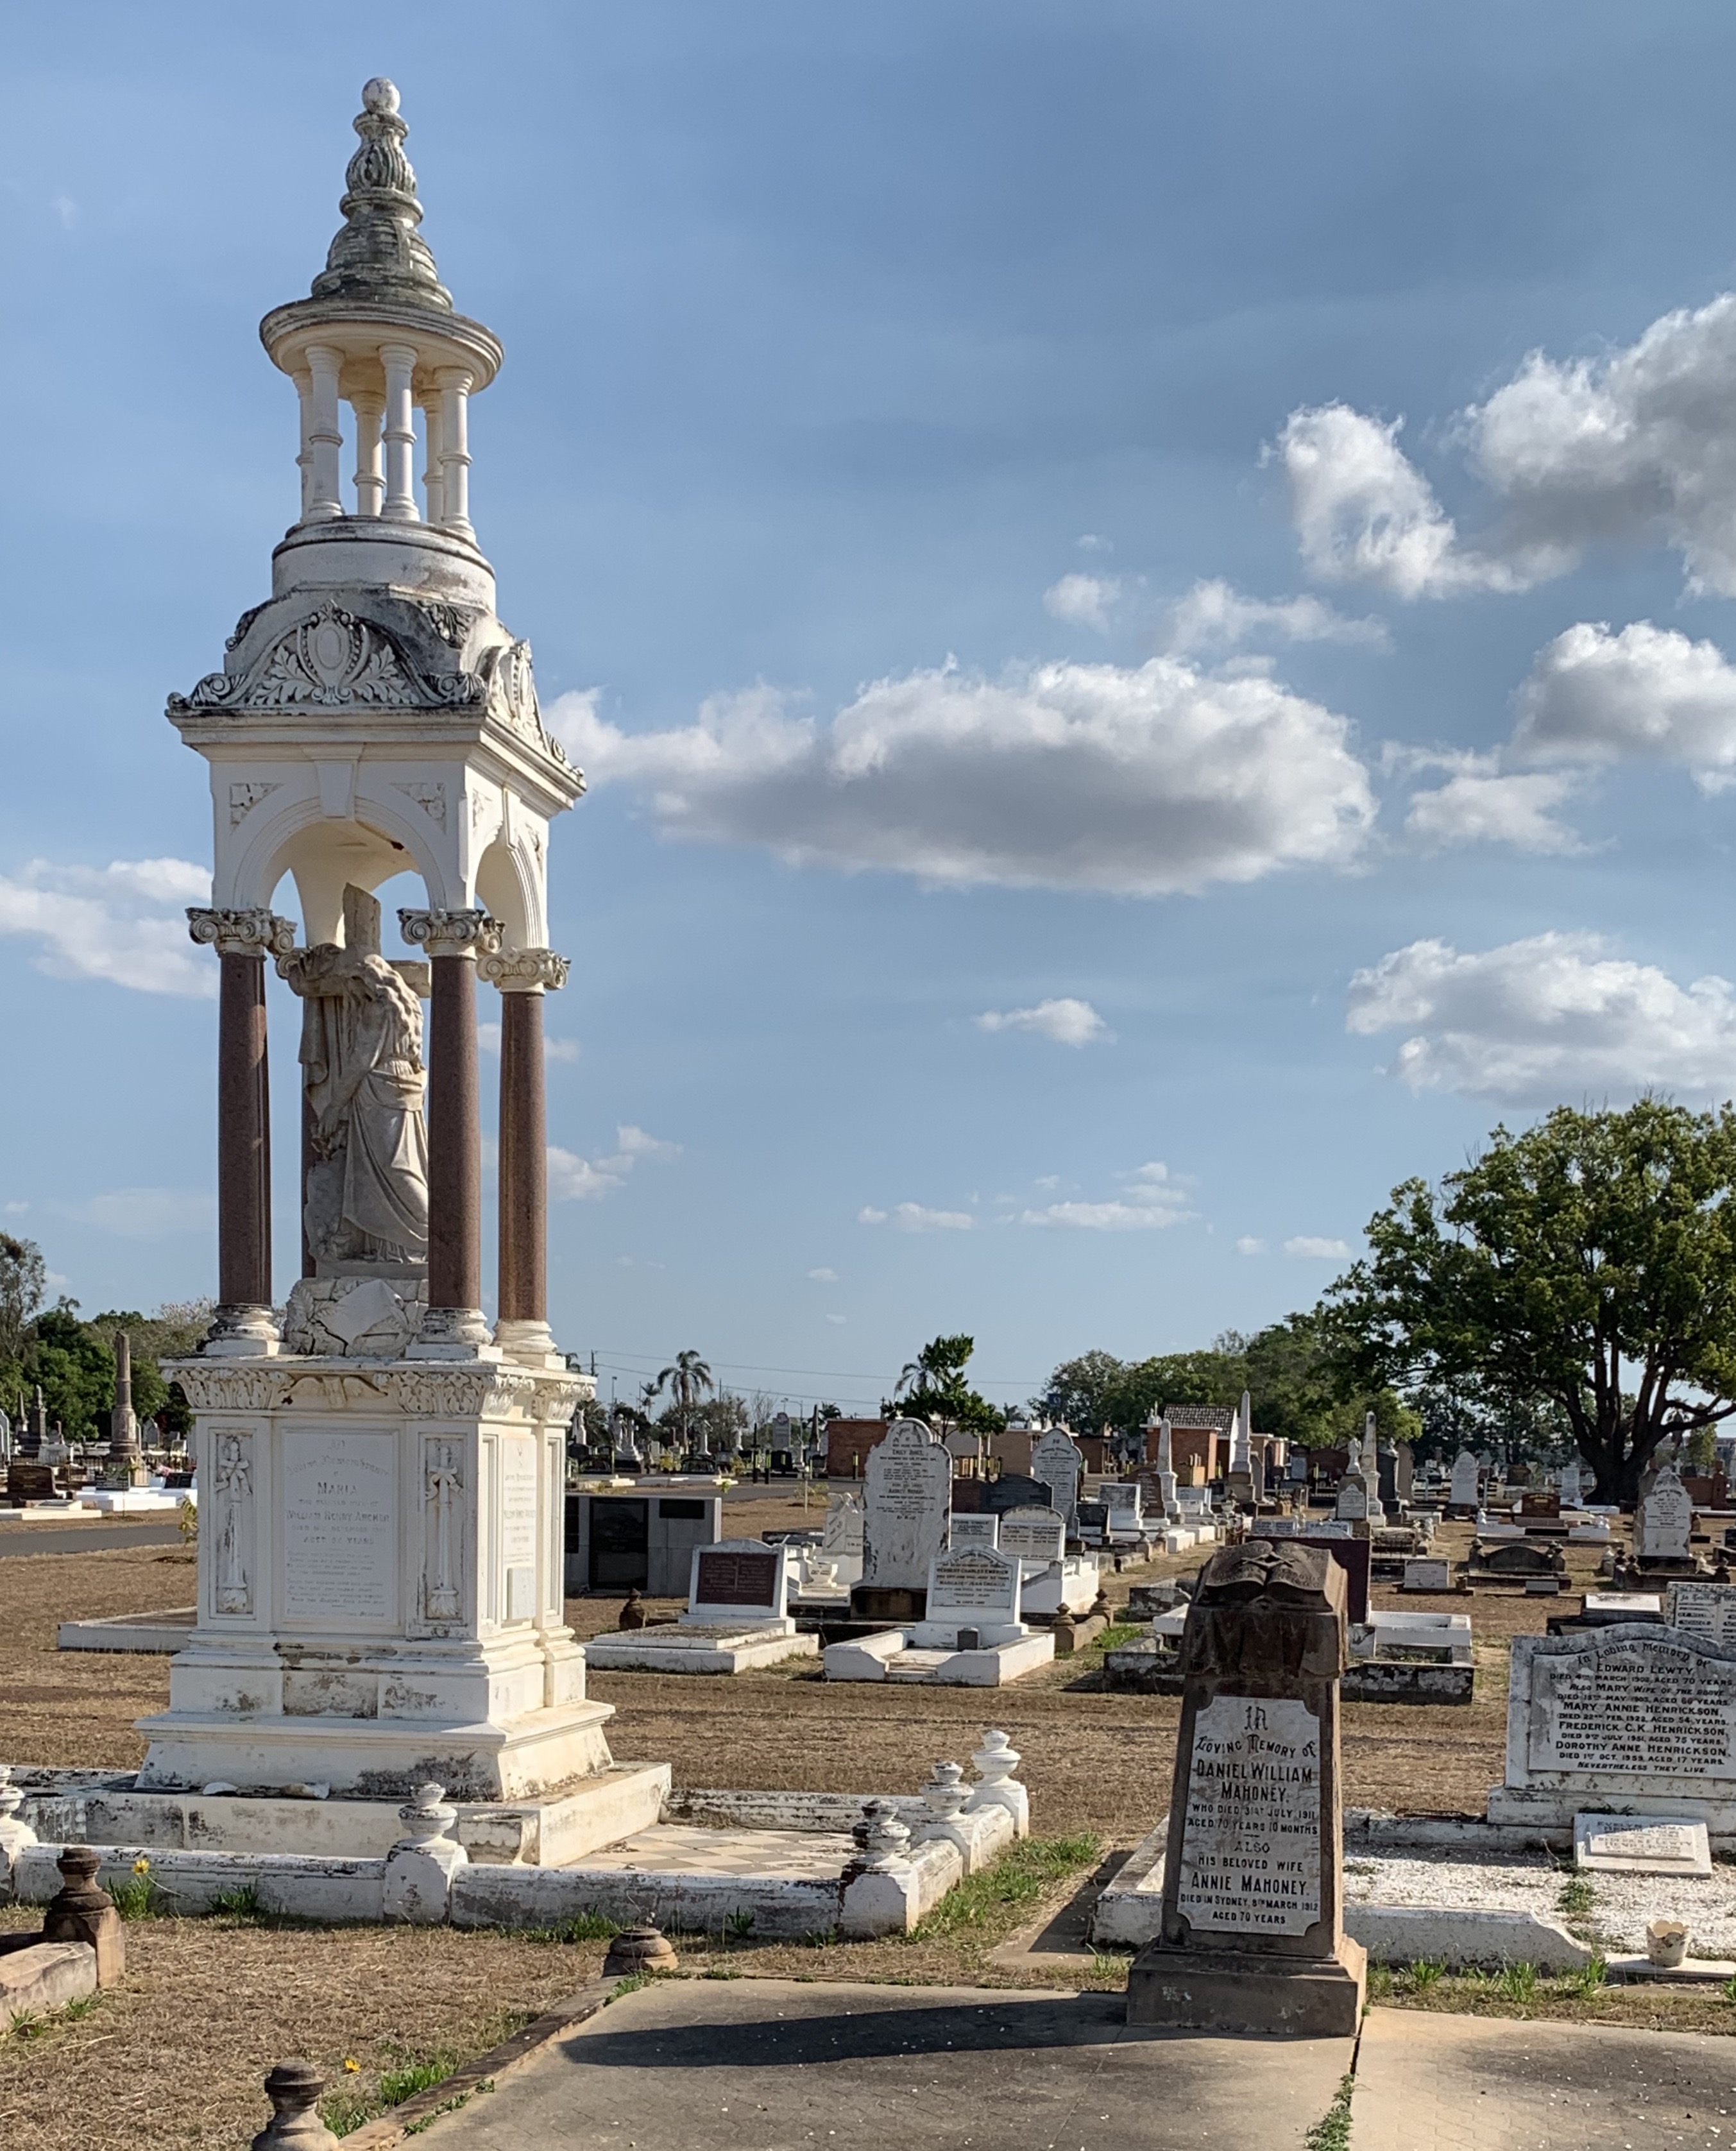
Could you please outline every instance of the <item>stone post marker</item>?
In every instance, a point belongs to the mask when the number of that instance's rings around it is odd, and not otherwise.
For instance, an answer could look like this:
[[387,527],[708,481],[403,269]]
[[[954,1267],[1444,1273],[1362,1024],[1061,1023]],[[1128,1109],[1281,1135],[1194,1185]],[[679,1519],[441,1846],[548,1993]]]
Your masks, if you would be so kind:
[[1330,2036],[1353,2035],[1359,2022],[1365,1981],[1366,1954],[1342,1929],[1342,1834],[1339,1752],[1339,1679],[1348,1661],[1344,1575],[1323,1549],[1260,1539],[1217,1551],[1203,1568],[1181,1643],[1181,1669],[1186,1680],[1170,1816],[1160,1936],[1141,1950],[1129,1976],[1128,2022]]

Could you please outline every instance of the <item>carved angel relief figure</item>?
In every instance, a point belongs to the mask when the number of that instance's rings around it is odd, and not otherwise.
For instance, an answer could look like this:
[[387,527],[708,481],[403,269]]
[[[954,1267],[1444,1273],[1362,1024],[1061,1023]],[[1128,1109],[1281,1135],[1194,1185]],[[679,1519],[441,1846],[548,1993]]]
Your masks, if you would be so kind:
[[301,1053],[310,1152],[304,1195],[306,1232],[320,1276],[418,1273],[426,1263],[428,1239],[428,1166],[421,1001],[406,972],[422,973],[425,966],[388,963],[380,954],[380,906],[372,897],[351,886],[344,892],[344,944],[323,944],[279,959],[279,972],[306,1003]]

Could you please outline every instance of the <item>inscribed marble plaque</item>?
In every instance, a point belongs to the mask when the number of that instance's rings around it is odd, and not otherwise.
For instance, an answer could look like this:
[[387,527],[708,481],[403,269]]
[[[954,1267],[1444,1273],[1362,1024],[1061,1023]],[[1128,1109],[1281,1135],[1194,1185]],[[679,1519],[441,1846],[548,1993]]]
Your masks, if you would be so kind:
[[779,1556],[773,1552],[750,1552],[701,1550],[697,1556],[694,1602],[708,1605],[766,1607],[775,1601]]
[[1713,1642],[1726,1649],[1736,1649],[1736,1585],[1720,1584],[1714,1582],[1682,1581],[1669,1586],[1668,1625]]
[[1032,1448],[1032,1475],[1050,1489],[1052,1504],[1070,1528],[1076,1508],[1080,1480],[1084,1470],[1084,1456],[1068,1435],[1058,1429],[1049,1429],[1040,1436]]
[[1047,1509],[1016,1509],[1004,1513],[1000,1519],[1000,1551],[1017,1555],[1024,1561],[1050,1562],[1062,1558],[1065,1536],[1063,1520],[1056,1511]]
[[1322,1818],[1319,1721],[1299,1698],[1248,1698],[1219,1693],[1195,1717],[1176,1906],[1195,1930],[1300,1936],[1321,1917]]
[[284,1434],[282,1451],[284,1616],[287,1621],[390,1621],[397,1613],[395,1451],[391,1440],[293,1430]]
[[505,1436],[500,1442],[500,1513],[499,1559],[504,1566],[534,1565],[537,1553],[538,1444],[532,1436]]
[[1693,1506],[1677,1470],[1668,1465],[1660,1471],[1639,1504],[1635,1537],[1636,1551],[1641,1559],[1684,1559],[1689,1552]]
[[966,1546],[982,1546],[993,1548],[997,1545],[1000,1518],[992,1512],[969,1514],[954,1512],[950,1518],[949,1543],[951,1549]]
[[987,1546],[961,1546],[937,1556],[931,1567],[928,1589],[928,1617],[950,1612],[995,1612],[1009,1621],[1017,1619],[1022,1569],[1018,1556],[1002,1553]]
[[1660,1631],[1655,1640],[1604,1631],[1587,1635],[1583,1647],[1556,1653],[1531,1652],[1527,1766],[1530,1773],[1560,1774],[1601,1784],[1615,1778],[1736,1781],[1736,1661],[1710,1658]]

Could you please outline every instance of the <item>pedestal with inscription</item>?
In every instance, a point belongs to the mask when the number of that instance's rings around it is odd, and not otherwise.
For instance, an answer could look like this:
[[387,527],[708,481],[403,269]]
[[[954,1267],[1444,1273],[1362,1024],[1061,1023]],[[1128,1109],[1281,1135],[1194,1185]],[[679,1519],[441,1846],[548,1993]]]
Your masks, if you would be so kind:
[[336,1796],[397,1800],[432,1779],[459,1800],[543,1799],[611,1765],[602,1728],[612,1710],[585,1698],[584,1654],[563,1618],[564,1440],[580,1378],[494,1360],[444,1366],[402,1360],[279,1356],[257,1361],[195,1359],[175,1369],[195,1409],[200,1506],[198,1622],[172,1666],[169,1710],[140,1723],[149,1744],[139,1789],[195,1789],[220,1780],[248,1793],[323,1784]]
[[1216,1553],[1203,1569],[1181,1642],[1184,1693],[1168,1833],[1160,1936],[1139,1951],[1128,1977],[1129,2022],[1334,2037],[1354,2034],[1359,2021],[1365,1981],[1365,1952],[1344,1933],[1341,1907],[1342,1835],[1339,1759],[1339,1683],[1348,1661],[1344,1577],[1324,1551],[1286,1541],[1253,1540]]

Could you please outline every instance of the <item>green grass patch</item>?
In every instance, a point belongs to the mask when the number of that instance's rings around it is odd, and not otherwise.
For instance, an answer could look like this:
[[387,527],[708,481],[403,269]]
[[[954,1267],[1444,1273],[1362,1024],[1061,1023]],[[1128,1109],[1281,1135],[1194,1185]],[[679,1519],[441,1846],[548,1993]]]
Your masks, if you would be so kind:
[[342,2138],[415,2096],[444,2081],[461,2063],[463,2057],[452,2049],[440,2048],[419,2059],[407,2061],[382,2072],[372,2084],[335,2091],[321,2103],[320,2113],[334,2135]]
[[1444,1961],[1421,1960],[1415,1962],[1410,1966],[1407,1983],[1408,1992],[1416,1996],[1425,1996],[1437,1987],[1447,1968]]
[[1563,1885],[1556,1900],[1556,1909],[1563,1914],[1577,1917],[1584,1917],[1596,1908],[1596,1894],[1593,1885],[1584,1876],[1576,1875]]
[[1089,1647],[1093,1650],[1102,1651],[1120,1647],[1137,1640],[1144,1632],[1139,1624],[1123,1622],[1112,1623],[1092,1641]]
[[271,1916],[262,1904],[257,1885],[249,1883],[222,1890],[213,1900],[210,1909],[211,1916],[225,1917],[239,1923],[255,1925],[270,1925]]
[[1101,1840],[1094,1835],[1081,1835],[1054,1838],[1030,1838],[1016,1842],[992,1865],[962,1880],[906,1938],[913,1942],[975,1934],[990,1937],[1015,1925],[1018,1916],[1038,1902],[1054,1884],[1092,1865],[1101,1855]]
[[1354,2078],[1348,2073],[1341,2081],[1336,2098],[1325,2116],[1308,2131],[1304,2139],[1305,2151],[1349,2151],[1351,2129],[1351,2103]]
[[108,1893],[123,1921],[134,1921],[156,1916],[166,1908],[166,1895],[152,1874],[149,1859],[142,1855],[134,1862],[131,1876],[109,1884]]
[[1497,1984],[1503,1998],[1519,2004],[1528,2003],[1535,1998],[1537,1988],[1538,1974],[1536,1966],[1530,1962],[1521,1961],[1505,1966],[1499,1975]]

